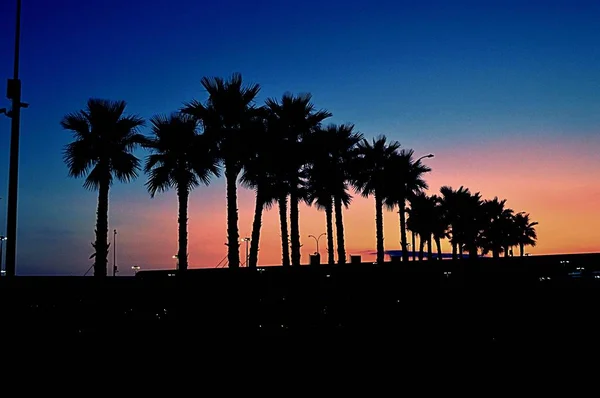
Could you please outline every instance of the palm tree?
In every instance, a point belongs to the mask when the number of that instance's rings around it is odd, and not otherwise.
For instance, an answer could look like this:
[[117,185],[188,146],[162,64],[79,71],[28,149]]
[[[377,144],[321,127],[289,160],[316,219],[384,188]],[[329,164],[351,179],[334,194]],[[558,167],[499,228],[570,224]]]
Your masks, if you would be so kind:
[[357,193],[360,193],[363,197],[374,196],[375,202],[376,220],[377,258],[377,263],[382,264],[384,260],[383,212],[383,205],[386,198],[386,186],[388,183],[388,175],[386,170],[392,167],[398,154],[398,150],[401,146],[397,141],[387,142],[386,136],[380,136],[370,142],[364,138],[357,146],[357,156],[353,165],[352,182]]
[[325,210],[328,230],[328,242],[329,262],[334,263],[333,220],[333,213],[335,209],[335,220],[337,237],[338,257],[338,264],[344,264],[346,257],[344,235],[343,216],[342,212],[344,207],[348,208],[352,198],[348,191],[349,171],[348,165],[352,158],[356,144],[362,139],[362,134],[354,131],[354,126],[350,124],[336,125],[332,124],[307,137],[307,150],[310,155],[308,182],[309,203],[316,202],[317,207]]
[[[423,261],[423,251],[426,243],[428,253],[427,260],[433,260],[432,249],[432,237],[436,233],[437,213],[436,209],[439,200],[437,196],[429,196],[425,193],[421,191],[411,195],[410,201],[409,218],[407,222],[408,229],[420,236],[419,260]],[[440,253],[440,249],[438,245],[438,254]]]
[[63,153],[63,158],[68,168],[70,176],[76,178],[87,176],[83,186],[87,189],[98,191],[97,219],[95,232],[96,240],[92,245],[96,251],[90,258],[95,258],[94,267],[94,275],[100,277],[107,276],[108,236],[108,213],[109,189],[115,178],[122,182],[128,182],[137,177],[140,160],[132,154],[133,150],[144,141],[144,137],[138,133],[139,127],[143,125],[143,119],[137,116],[125,115],[126,101],[114,101],[99,99],[89,99],[86,109],[68,114],[61,120],[61,125],[64,129],[72,131],[75,140],[66,146]]
[[524,246],[530,246],[535,247],[537,238],[537,233],[534,227],[540,223],[531,221],[529,213],[519,212],[514,217],[515,230],[517,233],[516,238],[516,242],[519,246],[520,252],[519,254],[522,258],[524,255]]
[[480,230],[481,195],[478,193],[471,193],[468,188],[460,187],[457,191],[448,186],[443,186],[440,190],[442,197],[442,204],[447,221],[450,226],[450,240],[452,247],[452,259],[462,258],[464,247],[468,246],[473,255],[469,257],[476,258],[476,243]]
[[443,199],[437,195],[433,195],[431,199],[433,203],[432,214],[432,231],[434,242],[435,240],[438,256],[438,260],[442,260],[441,240],[448,237],[449,224],[447,220],[443,205]]
[[506,200],[499,200],[497,196],[491,200],[485,200],[482,204],[482,215],[480,236],[478,238],[479,242],[478,244],[483,250],[484,255],[491,251],[494,258],[499,258],[502,251],[508,251],[510,229],[512,222],[513,210],[505,207]]
[[[403,261],[408,261],[409,257],[406,232],[406,200],[411,198],[415,194],[429,188],[423,177],[424,174],[430,172],[430,168],[421,163],[421,158],[416,161],[413,160],[414,152],[412,149],[401,149],[399,155],[395,159],[391,167],[387,168],[389,177],[387,188],[388,192],[384,201],[384,205],[391,211],[397,206],[399,210],[400,230],[402,257]],[[432,155],[426,156],[431,157]]]
[[[316,110],[311,102],[312,96],[308,94],[300,94],[296,96],[286,92],[280,101],[270,98],[266,100],[266,106],[270,112],[270,126],[281,133],[283,140],[280,150],[285,153],[286,159],[280,166],[284,175],[283,178],[288,184],[290,202],[291,264],[298,267],[301,262],[299,220],[299,200],[306,200],[302,187],[302,179],[307,160],[303,142],[306,137],[319,128],[322,121],[332,115],[326,110]],[[280,211],[287,200],[287,196],[280,198]]]
[[271,208],[281,195],[281,192],[287,192],[282,184],[277,177],[277,144],[273,142],[276,137],[271,136],[265,123],[263,133],[255,135],[253,156],[246,161],[241,179],[242,184],[248,188],[254,189],[255,193],[255,211],[253,223],[249,257],[248,262],[248,267],[252,268],[256,268],[258,261],[258,255],[263,211]]
[[194,100],[186,104],[182,110],[183,113],[191,115],[201,122],[204,128],[204,134],[217,143],[219,156],[224,166],[224,171],[226,179],[227,205],[228,263],[230,268],[238,268],[240,263],[239,258],[239,236],[237,198],[237,179],[244,165],[252,155],[250,144],[256,131],[260,129],[261,108],[255,108],[254,101],[260,90],[260,86],[256,83],[244,87],[241,74],[235,73],[228,80],[218,77],[203,77],[200,83],[208,93],[208,98],[204,104]]
[[219,161],[214,144],[203,135],[197,133],[197,120],[188,115],[174,113],[169,116],[157,115],[151,119],[153,137],[148,138],[144,146],[152,152],[146,159],[145,171],[148,175],[147,188],[152,198],[158,192],[164,192],[172,188],[176,189],[179,203],[178,220],[178,270],[185,271],[188,267],[187,237],[188,201],[190,192],[201,183],[208,186],[212,176],[220,177]]

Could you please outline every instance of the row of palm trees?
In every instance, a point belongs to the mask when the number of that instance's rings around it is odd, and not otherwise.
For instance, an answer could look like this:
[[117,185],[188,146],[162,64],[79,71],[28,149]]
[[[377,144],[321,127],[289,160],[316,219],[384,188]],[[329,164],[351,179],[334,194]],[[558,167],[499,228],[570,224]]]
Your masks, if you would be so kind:
[[455,258],[465,248],[471,253],[478,248],[496,255],[509,247],[535,244],[535,226],[526,215],[504,208],[505,201],[482,201],[479,194],[472,194],[462,187],[456,191],[444,186],[440,196],[427,196],[424,192],[428,187],[423,177],[431,170],[421,162],[422,158],[415,160],[413,150],[401,149],[399,142],[389,142],[383,135],[368,141],[350,124],[324,126],[323,122],[332,115],[329,111],[316,109],[309,94],[294,95],[287,93],[280,99],[268,98],[261,107],[255,103],[260,90],[259,84],[244,85],[240,74],[234,74],[229,79],[204,77],[201,82],[209,97],[204,102],[193,100],[171,115],[158,115],[151,118],[151,136],[139,134],[144,122],[140,117],[125,114],[126,102],[90,99],[85,109],[65,116],[60,124],[74,134],[74,140],[64,148],[64,160],[72,177],[86,177],[83,187],[98,191],[95,251],[94,275],[106,276],[108,249],[108,193],[114,179],[127,183],[137,177],[142,163],[132,152],[139,146],[150,150],[143,168],[148,177],[146,186],[151,196],[172,189],[176,190],[179,203],[178,225],[179,248],[177,257],[180,271],[188,268],[187,228],[187,210],[190,192],[199,185],[209,185],[213,177],[225,176],[227,196],[227,227],[228,263],[231,268],[240,267],[237,195],[238,181],[255,191],[255,209],[248,266],[257,266],[263,212],[277,205],[280,217],[283,266],[299,266],[301,262],[300,248],[299,203],[314,204],[326,214],[328,263],[334,264],[333,224],[336,228],[338,264],[345,264],[346,254],[344,236],[343,210],[351,204],[350,188],[364,197],[374,196],[376,208],[377,262],[384,262],[383,208],[399,209],[403,259],[408,260],[406,229],[419,236],[431,253],[431,238],[438,244],[442,238],[450,238]]

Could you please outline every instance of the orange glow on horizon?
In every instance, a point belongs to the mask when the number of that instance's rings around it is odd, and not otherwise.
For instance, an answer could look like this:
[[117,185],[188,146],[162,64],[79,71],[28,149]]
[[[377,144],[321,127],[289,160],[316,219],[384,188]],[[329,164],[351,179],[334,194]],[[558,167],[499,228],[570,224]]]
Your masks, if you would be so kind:
[[[600,145],[588,145],[584,142],[566,143],[548,139],[542,145],[522,142],[508,144],[499,142],[494,147],[446,148],[438,150],[435,158],[425,160],[434,169],[427,178],[431,193],[438,193],[442,184],[457,188],[462,185],[489,198],[496,196],[507,199],[507,205],[517,212],[526,211],[538,223],[538,246],[526,248],[526,252],[533,254],[600,252],[600,210],[597,205],[600,192],[595,171],[600,169],[600,159],[592,149]],[[173,254],[177,253],[177,202],[173,193],[168,193],[146,202],[132,206],[133,210],[123,215],[122,224],[136,225],[122,235],[121,247],[127,247],[128,258],[121,258],[120,263],[134,262],[145,268],[175,268]],[[227,254],[225,191],[224,183],[220,181],[208,188],[202,187],[191,193],[189,208],[189,261],[191,268],[216,266]],[[364,261],[370,261],[376,257],[365,253],[376,250],[374,199],[355,196],[353,203],[344,213],[344,219],[347,254],[361,254]],[[259,265],[281,265],[281,245],[278,208],[274,207],[263,213],[259,258]],[[314,239],[308,238],[308,234],[317,235],[326,231],[325,213],[301,204],[300,209],[300,227],[303,263],[308,263],[309,257],[316,249]],[[251,236],[254,207],[254,192],[240,187],[238,192],[239,222],[240,238]],[[396,211],[384,213],[385,250],[398,250],[400,246],[398,215]],[[324,236],[319,243],[322,263],[327,261],[327,244]],[[245,260],[245,242],[240,242],[240,260]],[[443,252],[450,252],[449,243],[443,242]]]

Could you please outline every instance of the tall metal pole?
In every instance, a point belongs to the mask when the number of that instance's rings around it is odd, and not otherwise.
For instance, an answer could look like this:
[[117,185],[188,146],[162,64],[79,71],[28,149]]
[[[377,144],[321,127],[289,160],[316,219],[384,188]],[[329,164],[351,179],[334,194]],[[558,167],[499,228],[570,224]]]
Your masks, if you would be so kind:
[[113,243],[113,275],[111,276],[115,277],[116,275],[117,269],[116,256],[116,252],[117,248],[116,243],[117,230],[115,229],[114,228]]
[[12,108],[9,115],[12,119],[11,128],[10,158],[9,167],[9,183],[7,209],[7,237],[6,260],[6,276],[11,277],[16,275],[16,254],[17,232],[17,210],[18,178],[19,152],[20,118],[20,111],[22,107],[27,105],[21,103],[21,82],[19,78],[20,27],[21,0],[17,0],[15,38],[14,67],[13,79],[8,79],[7,97],[12,100]]

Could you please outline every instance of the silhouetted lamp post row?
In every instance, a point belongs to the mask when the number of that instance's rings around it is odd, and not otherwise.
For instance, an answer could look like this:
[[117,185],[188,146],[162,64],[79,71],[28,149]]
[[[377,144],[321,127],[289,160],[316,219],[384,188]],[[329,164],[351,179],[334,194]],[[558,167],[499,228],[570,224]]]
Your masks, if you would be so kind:
[[7,90],[7,98],[12,101],[12,110],[0,109],[0,113],[4,113],[11,118],[11,135],[10,148],[9,179],[7,213],[7,227],[6,232],[7,236],[6,261],[6,276],[15,276],[16,269],[17,206],[18,184],[18,169],[19,147],[20,125],[20,116],[21,108],[27,108],[28,104],[21,102],[21,82],[19,78],[20,25],[21,0],[16,0],[16,18],[15,35],[14,66],[13,79],[8,79]]

